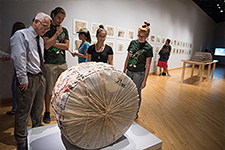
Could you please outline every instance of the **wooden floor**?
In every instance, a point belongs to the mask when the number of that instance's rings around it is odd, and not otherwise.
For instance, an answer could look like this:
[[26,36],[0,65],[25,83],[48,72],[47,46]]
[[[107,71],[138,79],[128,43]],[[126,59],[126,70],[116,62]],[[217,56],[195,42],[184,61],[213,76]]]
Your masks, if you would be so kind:
[[[142,92],[142,103],[138,119],[136,122],[162,140],[163,140],[162,150],[225,150],[225,66],[217,66],[215,72],[213,81],[209,84],[204,80],[201,87],[198,87],[198,83],[197,76],[191,79],[189,78],[191,73],[191,69],[189,66],[186,70],[185,79],[183,85],[180,84],[181,75],[182,69],[171,70],[170,73],[173,77],[169,77],[154,75],[152,74],[148,76],[147,87]],[[13,135],[14,116],[9,116],[4,113],[11,109],[11,103],[1,103],[0,110],[0,150],[16,149],[16,144]],[[54,119],[53,114],[51,114],[52,121]],[[50,123],[53,124],[57,122],[53,121]],[[28,126],[31,127],[31,121]],[[196,72],[197,74],[197,67]]]

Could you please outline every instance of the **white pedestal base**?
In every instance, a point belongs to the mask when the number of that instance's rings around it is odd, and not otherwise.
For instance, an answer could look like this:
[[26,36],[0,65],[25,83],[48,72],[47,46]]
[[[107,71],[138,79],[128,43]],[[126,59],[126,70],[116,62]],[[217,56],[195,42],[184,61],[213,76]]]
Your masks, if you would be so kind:
[[[52,124],[54,125],[49,125],[30,129],[28,132],[28,146],[29,150],[44,150],[42,149],[51,150],[64,150],[68,149],[79,150],[77,147],[69,143],[66,139],[61,133],[60,129],[58,128],[57,124]],[[130,128],[127,131],[122,138],[112,145],[106,147],[101,150],[131,150],[138,150],[142,149],[155,150],[160,149],[162,145],[162,140],[159,139],[142,127],[136,123],[134,122]]]

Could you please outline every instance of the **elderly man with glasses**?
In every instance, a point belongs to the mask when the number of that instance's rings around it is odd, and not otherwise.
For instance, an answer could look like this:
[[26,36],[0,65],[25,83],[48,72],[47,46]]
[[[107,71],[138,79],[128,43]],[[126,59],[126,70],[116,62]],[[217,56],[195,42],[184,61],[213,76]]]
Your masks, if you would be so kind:
[[28,149],[27,140],[27,127],[29,119],[29,116],[31,116],[32,123],[32,127],[42,126],[42,120],[43,102],[45,91],[45,79],[43,75],[44,70],[43,68],[44,64],[43,60],[44,48],[44,42],[41,36],[43,36],[50,28],[50,23],[51,17],[43,12],[37,14],[33,23],[29,28],[20,30],[15,33],[10,39],[11,53],[11,58],[12,58],[16,73],[16,97],[18,106],[17,110],[15,114],[15,128],[14,132],[15,138],[17,142],[17,150],[23,150]]

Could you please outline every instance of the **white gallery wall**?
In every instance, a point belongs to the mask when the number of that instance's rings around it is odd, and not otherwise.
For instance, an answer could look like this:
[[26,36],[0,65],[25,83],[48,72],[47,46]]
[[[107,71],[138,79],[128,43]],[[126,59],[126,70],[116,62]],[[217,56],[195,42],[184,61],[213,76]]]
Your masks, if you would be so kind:
[[[58,6],[63,7],[67,14],[62,26],[68,28],[70,39],[70,49],[74,48],[72,42],[74,38],[78,40],[78,36],[73,34],[73,20],[75,19],[87,21],[89,30],[91,29],[91,22],[101,23],[105,26],[108,25],[116,27],[124,28],[127,30],[135,30],[135,34],[137,35],[137,28],[146,20],[150,22],[151,34],[157,35],[174,40],[175,39],[179,41],[190,43],[192,44],[192,48],[185,48],[193,53],[196,51],[200,51],[207,48],[211,50],[216,25],[201,9],[190,0],[104,0],[69,0],[19,0],[13,1],[0,1],[0,18],[1,16],[0,25],[0,50],[5,51],[9,44],[9,40],[12,25],[17,21],[23,22],[28,26],[32,24],[32,19],[36,14],[38,12],[42,11],[49,14],[51,10]],[[0,71],[1,69],[0,78],[0,99],[11,97],[10,87],[13,71],[10,62],[0,62]],[[127,52],[126,51],[122,54],[116,53],[116,48],[117,42],[123,42],[127,47],[130,41],[127,38],[122,40],[116,38],[107,38],[107,41],[114,41],[114,66],[122,71]],[[182,63],[181,60],[190,60],[191,54],[173,54],[172,52],[169,62],[169,69],[178,68],[182,67]],[[156,65],[158,59],[158,55],[155,51],[155,47],[160,47],[164,44],[149,43],[154,47],[154,55],[151,66],[150,72],[154,72],[158,71]],[[67,62],[69,67],[77,64],[77,58],[70,55],[70,53],[67,53]]]

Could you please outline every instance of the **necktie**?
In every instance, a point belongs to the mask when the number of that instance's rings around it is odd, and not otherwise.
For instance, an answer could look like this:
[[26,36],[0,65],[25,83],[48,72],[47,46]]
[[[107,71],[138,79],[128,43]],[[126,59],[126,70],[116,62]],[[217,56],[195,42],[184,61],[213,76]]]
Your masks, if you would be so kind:
[[39,41],[39,34],[36,38],[37,42],[37,46],[40,60],[40,68],[42,72],[43,74],[44,72],[44,64],[42,55],[41,50],[40,44]]

